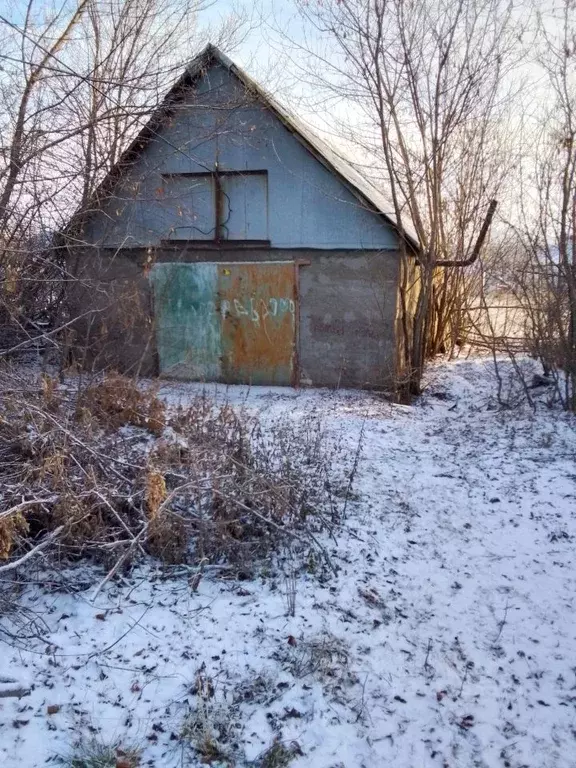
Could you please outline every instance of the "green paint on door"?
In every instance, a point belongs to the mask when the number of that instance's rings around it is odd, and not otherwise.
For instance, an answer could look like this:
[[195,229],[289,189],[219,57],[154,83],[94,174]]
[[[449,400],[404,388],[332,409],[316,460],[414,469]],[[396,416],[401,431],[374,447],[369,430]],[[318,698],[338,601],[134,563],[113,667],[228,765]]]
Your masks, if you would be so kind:
[[150,274],[154,292],[157,344],[161,374],[167,377],[196,380],[218,380],[220,376],[221,342],[220,319],[216,304],[217,278],[217,265],[209,263],[189,264],[159,263],[154,266]]

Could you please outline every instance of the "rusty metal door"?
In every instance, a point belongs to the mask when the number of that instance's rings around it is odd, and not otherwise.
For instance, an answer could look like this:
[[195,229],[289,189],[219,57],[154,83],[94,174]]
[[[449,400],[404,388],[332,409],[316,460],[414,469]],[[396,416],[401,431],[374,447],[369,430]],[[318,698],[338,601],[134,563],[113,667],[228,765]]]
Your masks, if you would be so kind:
[[294,263],[223,264],[218,267],[218,299],[222,320],[222,372],[224,380],[260,384],[288,385],[293,383],[295,371],[296,299]]
[[155,304],[156,332],[161,374],[182,379],[216,380],[232,383],[291,385],[296,379],[297,292],[296,287],[296,268],[294,262],[264,262],[260,263],[242,263],[156,264],[151,272]]

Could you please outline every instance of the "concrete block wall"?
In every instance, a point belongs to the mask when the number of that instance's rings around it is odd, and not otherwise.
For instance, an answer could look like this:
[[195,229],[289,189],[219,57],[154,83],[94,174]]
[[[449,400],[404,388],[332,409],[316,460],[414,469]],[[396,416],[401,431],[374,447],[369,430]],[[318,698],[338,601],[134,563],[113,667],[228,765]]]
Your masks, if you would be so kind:
[[298,362],[301,384],[315,386],[380,388],[392,385],[396,372],[397,345],[396,340],[397,297],[400,259],[397,253],[390,251],[287,249],[202,249],[170,246],[153,250],[84,248],[76,255],[75,262],[78,278],[69,295],[70,312],[81,316],[91,305],[94,311],[80,318],[75,325],[74,356],[90,368],[110,367],[143,375],[157,375],[158,369],[151,290],[145,271],[151,261],[178,262],[226,262],[299,261],[298,302]]

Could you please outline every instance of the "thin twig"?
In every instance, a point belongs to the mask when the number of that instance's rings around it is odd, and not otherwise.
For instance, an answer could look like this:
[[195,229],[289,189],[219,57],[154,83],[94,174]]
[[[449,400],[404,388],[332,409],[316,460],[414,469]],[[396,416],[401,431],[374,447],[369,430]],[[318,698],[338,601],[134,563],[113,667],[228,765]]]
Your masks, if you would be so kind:
[[93,603],[100,592],[107,582],[111,580],[118,571],[121,566],[126,560],[136,546],[140,547],[142,549],[140,541],[149,528],[149,523],[146,523],[141,530],[133,540],[128,548],[120,557],[112,568],[99,583],[92,594],[91,599]]
[[61,533],[65,526],[59,526],[40,543],[24,555],[18,559],[0,567],[0,573],[14,570],[50,545]]
[[57,496],[52,496],[50,497],[28,500],[20,503],[0,513],[0,519],[5,518],[31,507],[47,503],[52,503],[57,500]]
[[120,642],[134,629],[138,626],[146,614],[151,608],[151,606],[147,606],[145,610],[134,624],[133,624],[118,638],[114,642],[102,649],[92,652],[88,656],[88,661],[98,655],[108,652],[110,650]]
[[353,464],[349,475],[342,514],[342,518],[345,519],[347,510],[348,503],[353,482],[356,475],[361,455],[363,445],[365,426],[367,417],[367,413],[365,412],[362,422],[355,453]]
[[502,620],[498,624],[499,629],[494,641],[494,644],[496,644],[501,636],[502,632],[507,620],[507,616],[509,608],[509,603],[507,600],[504,610],[504,614]]

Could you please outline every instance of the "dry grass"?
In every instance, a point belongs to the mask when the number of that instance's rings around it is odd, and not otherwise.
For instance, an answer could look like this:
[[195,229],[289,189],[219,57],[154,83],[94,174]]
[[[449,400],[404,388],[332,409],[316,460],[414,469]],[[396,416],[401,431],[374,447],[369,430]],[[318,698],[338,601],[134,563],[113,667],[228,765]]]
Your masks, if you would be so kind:
[[184,720],[180,736],[183,742],[191,747],[203,763],[210,764],[214,763],[231,768],[235,763],[234,757],[235,747],[233,741],[234,729],[236,723],[234,713],[226,706],[216,699],[214,685],[211,679],[202,668],[198,672],[191,691],[195,697],[195,702]]
[[137,768],[141,765],[140,750],[133,748],[124,747],[117,743],[111,744],[104,743],[94,739],[77,745],[70,756],[56,758],[59,763],[67,768]]
[[287,745],[278,739],[257,759],[255,764],[256,768],[287,768],[294,759],[298,756],[302,756],[302,751],[298,744],[294,742]]
[[100,424],[112,429],[127,425],[144,428],[156,435],[161,435],[165,425],[165,407],[157,396],[157,390],[150,388],[145,390],[139,387],[134,380],[118,374],[109,374],[102,380],[89,386],[81,392],[76,402],[77,416],[82,421],[96,421]]
[[24,516],[21,512],[16,512],[0,520],[0,560],[5,560],[9,558],[11,554],[16,541],[20,535],[24,535],[29,531],[29,526]]
[[125,563],[146,553],[168,562],[211,563],[225,561],[246,568],[288,542],[299,551],[316,549],[318,561],[325,562],[324,552],[317,542],[316,533],[338,523],[337,495],[332,490],[342,485],[339,448],[328,440],[319,420],[313,413],[297,424],[287,419],[264,428],[257,420],[226,405],[219,407],[203,396],[192,401],[187,408],[168,413],[154,388],[144,389],[128,378],[112,375],[73,394],[46,376],[34,387],[10,392],[0,403],[0,514],[25,500],[26,508],[0,519],[0,557],[15,559],[41,543],[48,533],[59,531],[53,549],[66,558],[90,557],[105,564]]

